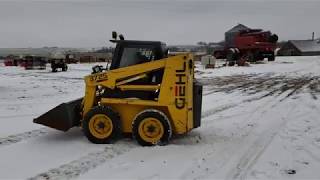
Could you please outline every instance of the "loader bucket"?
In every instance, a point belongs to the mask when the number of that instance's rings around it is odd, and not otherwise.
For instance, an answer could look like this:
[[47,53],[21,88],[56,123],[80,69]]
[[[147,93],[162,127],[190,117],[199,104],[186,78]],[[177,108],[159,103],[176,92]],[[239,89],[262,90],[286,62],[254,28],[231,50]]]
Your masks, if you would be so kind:
[[66,103],[63,103],[59,105],[40,116],[34,119],[33,122],[36,123],[44,125],[58,130],[65,131],[69,130],[71,128],[80,124],[80,108],[83,97]]

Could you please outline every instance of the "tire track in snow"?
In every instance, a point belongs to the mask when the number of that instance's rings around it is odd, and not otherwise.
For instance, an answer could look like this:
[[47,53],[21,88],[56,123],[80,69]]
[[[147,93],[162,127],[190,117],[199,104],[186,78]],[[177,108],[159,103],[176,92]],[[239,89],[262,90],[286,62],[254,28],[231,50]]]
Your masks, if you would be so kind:
[[[232,154],[223,154],[218,157],[214,156],[210,158],[206,158],[205,157],[206,161],[198,163],[199,162],[198,161],[194,163],[199,165],[191,167],[187,170],[185,174],[182,175],[182,179],[188,178],[197,179],[210,179],[210,175],[218,172],[225,167],[226,164],[232,160],[233,153],[237,153],[236,151],[232,151],[231,150]],[[275,105],[279,104],[278,98],[276,99],[270,97],[268,97],[272,99],[268,99],[263,103],[261,103],[252,110],[252,113],[248,113],[249,116],[243,119],[252,120],[257,120],[261,118],[266,113],[265,109],[273,108],[277,107]],[[243,126],[245,127],[241,128],[241,132],[245,132],[246,133],[239,134],[239,139],[245,138],[246,137],[255,130],[254,126]],[[229,150],[226,150],[228,149],[236,149],[239,147],[231,145],[227,145],[227,149],[225,150],[224,150],[219,151],[223,153]],[[255,97],[242,101],[245,102],[250,102],[255,100],[262,99],[259,97]],[[212,164],[206,164],[207,162],[211,162],[214,161],[219,162],[219,163],[215,165],[214,164],[215,168],[211,168]],[[216,150],[213,149],[206,153],[213,154],[217,154]],[[199,171],[199,167],[200,168],[200,169],[201,173],[197,175],[193,174],[193,172],[195,172]],[[226,179],[230,179],[233,177],[233,173],[232,175],[229,175],[229,178],[224,178]],[[226,174],[232,174],[230,173],[236,171],[234,170],[231,171]],[[208,168],[203,169],[201,168],[200,167],[204,167],[207,166]],[[205,137],[205,139],[209,139],[211,137]]]
[[[281,129],[286,125],[287,121],[287,117],[296,109],[296,105],[290,109],[282,118],[283,119],[279,123],[275,123],[271,128],[269,128],[264,132],[257,138],[256,138],[252,144],[245,153],[246,154],[242,155],[237,164],[236,167],[229,172],[228,175],[227,179],[246,179],[247,174],[250,169],[255,165],[259,158],[263,153]],[[274,104],[273,109],[275,106]]]
[[0,147],[1,147],[13,144],[26,140],[33,138],[34,138],[48,134],[48,128],[44,127],[44,128],[37,129],[21,133],[13,135],[8,136],[3,138],[0,138]]
[[266,149],[276,135],[277,135],[278,131],[285,123],[282,123],[278,128],[274,129],[273,128],[270,132],[266,132],[257,139],[249,149],[240,159],[235,169],[232,169],[230,175],[228,175],[233,177],[227,179],[245,179],[248,171],[249,171]]
[[242,104],[254,101],[259,100],[262,98],[260,97],[255,97],[247,99],[246,99],[236,103],[233,103],[227,104],[213,108],[207,110],[202,112],[201,117],[202,118],[206,118],[217,113],[227,110]]
[[239,104],[226,104],[228,105],[224,105],[217,107],[209,109],[201,113],[201,118],[206,118],[215,114],[229,109],[234,107],[238,105]]
[[45,172],[39,174],[33,177],[28,178],[28,180],[40,180],[44,179],[48,180],[48,179],[52,180],[67,179],[72,179],[76,178],[85,173],[97,167],[98,166],[103,164],[108,160],[116,157],[130,151],[130,150],[135,149],[135,146],[131,144],[111,144],[106,146],[103,150],[95,152],[90,153],[78,159],[62,165],[56,168],[53,168]]

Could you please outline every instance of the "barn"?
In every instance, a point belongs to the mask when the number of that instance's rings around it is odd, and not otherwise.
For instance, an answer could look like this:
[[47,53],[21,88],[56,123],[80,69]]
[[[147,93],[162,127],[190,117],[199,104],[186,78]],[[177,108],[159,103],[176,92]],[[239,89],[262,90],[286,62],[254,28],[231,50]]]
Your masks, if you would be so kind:
[[234,39],[236,35],[237,34],[241,31],[246,30],[250,30],[250,28],[242,24],[239,24],[235,26],[226,32],[225,33],[225,43],[226,43],[228,47],[234,47]]
[[317,40],[291,40],[284,44],[278,52],[278,55],[281,56],[315,56],[320,55],[320,41],[319,39]]

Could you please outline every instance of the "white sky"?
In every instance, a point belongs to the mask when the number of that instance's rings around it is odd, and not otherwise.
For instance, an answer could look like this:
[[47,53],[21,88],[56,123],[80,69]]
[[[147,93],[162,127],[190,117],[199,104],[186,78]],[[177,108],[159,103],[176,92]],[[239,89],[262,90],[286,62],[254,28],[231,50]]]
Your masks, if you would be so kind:
[[39,47],[48,46],[71,47],[98,47],[111,45],[108,41],[111,36],[111,31],[115,30],[124,34],[127,39],[154,40],[161,40],[171,45],[178,44],[194,44],[199,41],[213,42],[223,40],[225,31],[240,23],[253,28],[260,28],[271,31],[279,35],[280,40],[297,39],[310,39],[313,30],[318,38],[320,34],[320,1],[291,0],[273,1],[268,0],[226,1],[206,1],[188,0],[184,1],[164,0],[144,0],[121,1],[115,0],[104,1],[92,0],[48,0],[44,1],[20,0],[0,1],[0,47]]

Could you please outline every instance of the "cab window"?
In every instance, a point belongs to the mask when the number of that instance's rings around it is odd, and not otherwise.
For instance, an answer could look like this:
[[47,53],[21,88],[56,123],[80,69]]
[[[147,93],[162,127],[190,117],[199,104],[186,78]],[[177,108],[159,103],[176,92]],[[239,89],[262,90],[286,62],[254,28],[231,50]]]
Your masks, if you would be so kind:
[[123,49],[122,57],[121,58],[119,67],[125,67],[137,64],[148,62],[155,60],[155,54],[152,48],[135,48],[127,47]]

